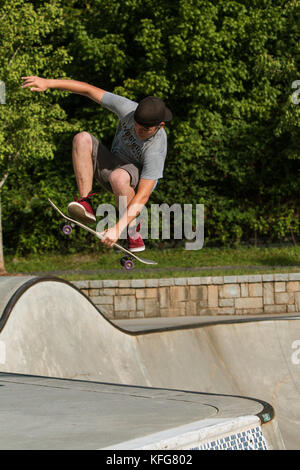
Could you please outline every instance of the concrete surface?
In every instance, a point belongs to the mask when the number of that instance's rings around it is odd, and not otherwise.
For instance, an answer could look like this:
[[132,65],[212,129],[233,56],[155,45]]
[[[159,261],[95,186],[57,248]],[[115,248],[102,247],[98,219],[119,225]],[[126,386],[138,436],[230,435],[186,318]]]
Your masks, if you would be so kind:
[[198,429],[205,424],[206,427],[228,423],[229,419],[254,416],[263,411],[263,405],[257,401],[240,397],[218,396],[180,391],[89,382],[54,379],[0,373],[0,426],[1,430],[0,449],[101,449],[115,446],[125,441],[144,438],[156,433],[164,434],[171,429],[176,430],[184,425],[189,431],[192,425]]
[[232,318],[217,320],[207,324],[207,318],[196,324],[197,318],[191,320],[193,324],[159,329],[154,325],[143,331],[126,331],[106,320],[84,295],[69,284],[56,279],[14,278],[0,278],[0,293],[4,292],[2,303],[2,316],[0,320],[0,371],[4,372],[115,383],[135,386],[168,388],[207,393],[241,395],[258,398],[272,404],[275,409],[286,447],[300,449],[300,404],[299,400],[300,380],[300,324],[298,315],[238,319]]

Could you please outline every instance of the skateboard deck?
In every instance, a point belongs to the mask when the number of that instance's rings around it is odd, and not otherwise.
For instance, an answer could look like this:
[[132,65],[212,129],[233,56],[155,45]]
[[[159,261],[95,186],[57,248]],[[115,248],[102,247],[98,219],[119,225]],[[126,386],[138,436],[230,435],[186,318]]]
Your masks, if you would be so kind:
[[[49,197],[48,200],[51,205],[60,215],[66,222],[63,226],[62,230],[65,235],[69,235],[72,231],[72,226],[76,225],[82,228],[91,233],[95,236],[101,240],[103,236],[98,232],[87,226],[81,222],[71,218],[63,213],[53,202]],[[133,260],[134,259],[144,264],[151,265],[157,265],[157,262],[139,257],[134,253],[125,248],[117,243],[116,242],[113,246],[117,248],[125,254],[120,261],[123,267],[128,270],[133,269],[134,265]]]

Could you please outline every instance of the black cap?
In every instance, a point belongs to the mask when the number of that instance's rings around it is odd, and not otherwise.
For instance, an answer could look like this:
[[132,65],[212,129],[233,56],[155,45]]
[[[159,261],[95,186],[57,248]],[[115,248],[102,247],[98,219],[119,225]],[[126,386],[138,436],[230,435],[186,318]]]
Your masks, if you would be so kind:
[[134,119],[138,124],[149,127],[158,125],[162,122],[170,121],[173,117],[172,112],[168,109],[163,101],[159,98],[151,96],[149,96],[140,101],[140,102],[134,113]]

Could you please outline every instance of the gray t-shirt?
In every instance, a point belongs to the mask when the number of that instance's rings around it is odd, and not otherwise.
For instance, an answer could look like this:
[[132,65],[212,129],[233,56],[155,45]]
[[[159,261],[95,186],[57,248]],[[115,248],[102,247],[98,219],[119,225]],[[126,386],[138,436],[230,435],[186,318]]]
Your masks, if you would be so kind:
[[162,127],[157,131],[155,135],[144,141],[140,140],[135,133],[133,116],[138,103],[107,91],[103,96],[101,101],[101,105],[114,113],[118,116],[119,122],[111,148],[111,152],[121,157],[126,162],[135,164],[140,170],[140,178],[155,180],[162,178],[165,160],[167,152],[167,136],[165,131]]

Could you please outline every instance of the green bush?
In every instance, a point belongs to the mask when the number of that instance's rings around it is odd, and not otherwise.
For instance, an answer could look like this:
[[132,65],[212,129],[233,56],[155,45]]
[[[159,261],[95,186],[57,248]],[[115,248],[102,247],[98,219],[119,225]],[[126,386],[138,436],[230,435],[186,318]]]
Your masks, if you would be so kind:
[[[64,207],[76,191],[70,155],[72,136],[80,130],[88,130],[109,146],[114,134],[117,119],[103,108],[81,96],[52,91],[37,96],[19,88],[20,76],[34,74],[56,78],[65,76],[87,82],[138,101],[148,94],[163,97],[174,113],[174,120],[168,125],[169,148],[164,177],[161,184],[151,197],[151,202],[205,204],[205,235],[207,244],[234,244],[258,240],[296,240],[299,235],[299,144],[300,106],[292,102],[292,84],[299,76],[299,12],[296,1],[266,0],[213,1],[209,0],[96,0],[92,3],[75,1],[29,2],[19,0],[14,2],[5,1],[0,14],[3,19],[0,35],[13,23],[19,34],[12,37],[6,61],[0,61],[0,78],[8,82],[8,103],[0,108],[2,120],[7,114],[9,125],[0,122],[0,169],[4,175],[10,156],[21,152],[17,167],[12,169],[2,192],[5,248],[19,253],[64,250],[96,249],[97,242],[78,232],[69,243],[57,235],[58,222],[45,202],[48,195]],[[98,203],[112,201],[111,196],[100,193]]]

